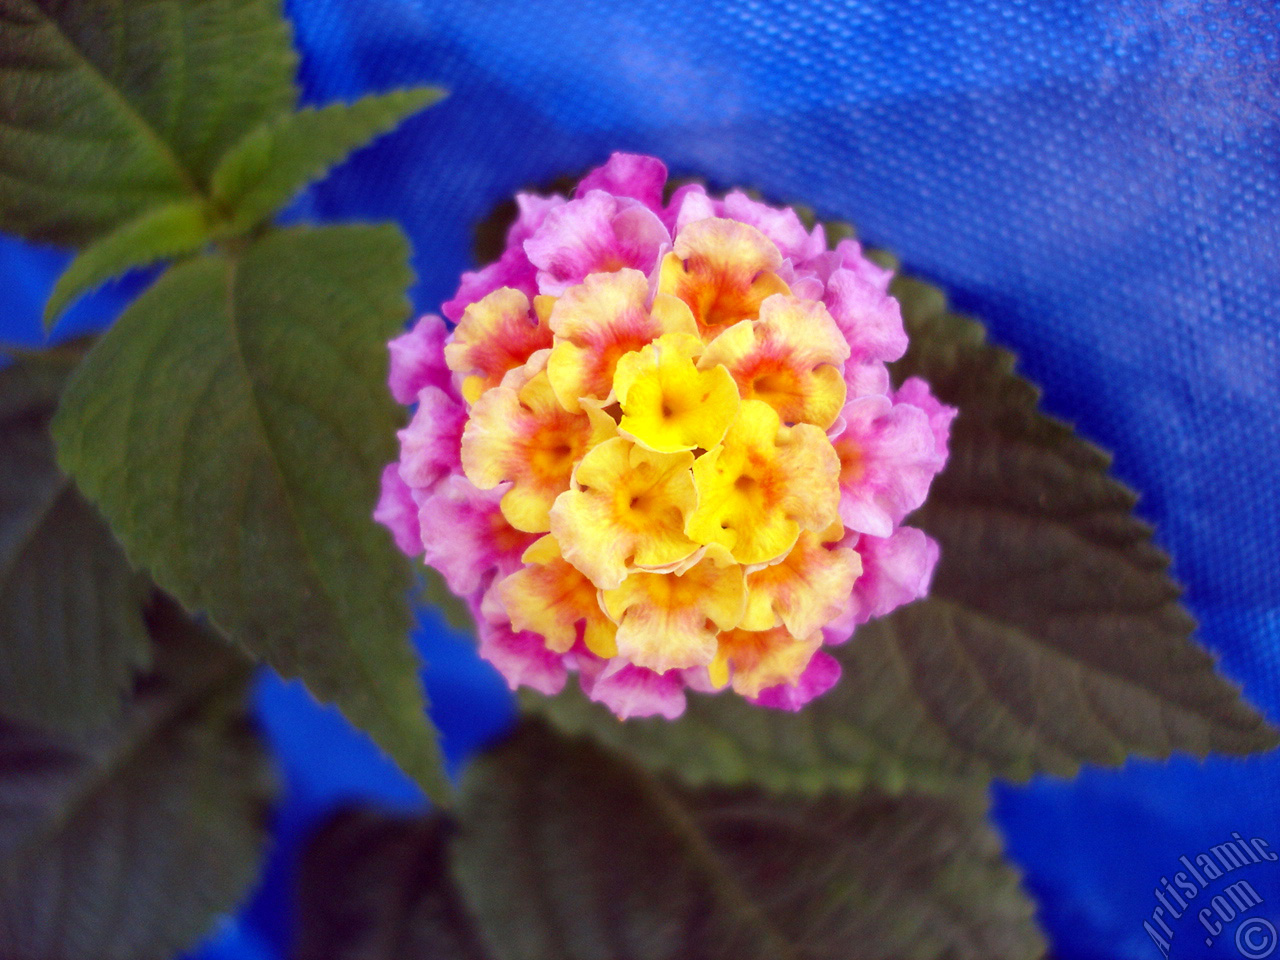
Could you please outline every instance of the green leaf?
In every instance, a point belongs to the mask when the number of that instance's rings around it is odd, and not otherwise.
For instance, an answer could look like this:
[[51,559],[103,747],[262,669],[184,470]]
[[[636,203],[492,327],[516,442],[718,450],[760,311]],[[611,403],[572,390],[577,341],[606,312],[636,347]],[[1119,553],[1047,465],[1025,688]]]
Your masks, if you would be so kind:
[[447,845],[452,826],[441,816],[396,816],[352,808],[335,815],[310,842],[300,866],[298,938],[293,960],[491,960],[461,895],[450,876]]
[[77,256],[59,278],[45,307],[44,322],[47,330],[66,307],[84,293],[126,270],[197,251],[209,240],[210,230],[203,205],[197,202],[181,201],[151,209],[92,243]]
[[228,151],[214,171],[211,182],[213,203],[226,219],[224,233],[244,232],[269,219],[307,184],[319,178],[349,154],[375,137],[390,131],[410,115],[438,101],[445,94],[440,88],[426,87],[368,96],[350,104],[334,104],[318,109],[306,109],[266,121]]
[[588,743],[564,739],[532,723],[492,754],[479,760],[467,777],[452,840],[453,880],[440,874],[437,836],[429,823],[366,816],[339,821],[309,858],[302,917],[305,943],[337,929],[362,932],[334,959],[391,960],[486,956],[479,950],[459,953],[457,934],[479,938],[494,960],[582,960],[611,957],[758,960],[859,958],[863,960],[995,960],[1040,957],[1045,948],[1015,871],[1004,862],[998,839],[985,822],[986,799],[973,785],[949,797],[890,797],[874,792],[815,800],[738,790],[698,792],[676,787]]
[[31,724],[74,732],[115,719],[137,671],[149,663],[149,644],[141,612],[146,590],[104,522],[58,468],[48,431],[70,363],[34,356],[0,371],[0,639],[0,714]]
[[82,737],[60,736],[0,723],[0,955],[15,960],[163,960],[194,944],[218,914],[234,908],[256,876],[267,838],[268,807],[274,790],[265,752],[250,723],[245,700],[252,665],[223,641],[185,618],[172,603],[163,603],[153,611],[158,670],[139,685],[136,700],[116,725]]
[[953,778],[1000,777],[1022,781],[1041,771],[1072,776],[1084,762],[1115,766],[1131,755],[1165,758],[1173,752],[1246,754],[1275,747],[1278,735],[1216,670],[1213,657],[1191,638],[1195,623],[1178,601],[1180,590],[1168,575],[1169,558],[1151,542],[1152,528],[1131,514],[1136,496],[1108,475],[1110,457],[1038,409],[1038,390],[1013,372],[1014,356],[987,343],[980,324],[948,312],[941,292],[906,277],[894,282],[911,336],[911,347],[894,374],[926,378],[938,396],[962,411],[953,425],[950,460],[923,508],[910,521],[940,541],[941,558],[930,597],[858,629],[851,641],[832,651],[844,669],[838,685],[794,715],[761,710],[732,697],[692,695],[683,719],[619,722],[572,689],[551,700],[524,697],[526,707],[547,713],[568,730],[588,732],[658,768],[677,772],[691,782],[754,783],[810,791],[874,782],[888,788],[942,788]]
[[264,121],[292,108],[297,96],[292,80],[296,60],[278,0],[0,0],[0,229],[38,241],[81,246],[159,205],[201,199],[210,173],[222,152]]
[[233,253],[208,254],[174,265],[132,304],[94,348],[69,385],[54,427],[61,463],[108,518],[133,560],[191,609],[206,611],[236,641],[286,675],[300,677],[319,698],[335,703],[438,799],[448,790],[409,642],[409,566],[371,518],[382,467],[394,457],[398,412],[386,389],[386,340],[400,329],[407,313],[408,245],[394,226],[279,230]]

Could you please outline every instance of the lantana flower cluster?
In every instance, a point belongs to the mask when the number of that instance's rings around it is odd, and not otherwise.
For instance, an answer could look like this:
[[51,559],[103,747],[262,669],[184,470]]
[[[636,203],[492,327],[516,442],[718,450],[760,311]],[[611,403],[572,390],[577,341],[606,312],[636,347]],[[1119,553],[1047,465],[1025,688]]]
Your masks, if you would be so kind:
[[401,459],[386,468],[376,518],[391,529],[401,549],[433,566],[476,615],[481,654],[517,685],[554,695],[575,671],[583,691],[621,717],[681,714],[687,690],[735,692],[762,706],[795,710],[836,683],[841,668],[822,646],[846,642],[855,626],[925,594],[937,559],[937,544],[901,520],[921,503],[946,460],[952,409],[939,403],[919,378],[892,389],[886,367],[908,347],[898,304],[886,291],[892,274],[869,261],[850,238],[829,249],[822,225],[807,229],[793,209],[768,206],[738,191],[714,198],[700,184],[680,186],[664,201],[667,170],[654,158],[617,153],[581,181],[572,198],[523,194],[501,259],[463,277],[457,295],[434,314],[391,342],[391,392],[416,412],[400,435]]

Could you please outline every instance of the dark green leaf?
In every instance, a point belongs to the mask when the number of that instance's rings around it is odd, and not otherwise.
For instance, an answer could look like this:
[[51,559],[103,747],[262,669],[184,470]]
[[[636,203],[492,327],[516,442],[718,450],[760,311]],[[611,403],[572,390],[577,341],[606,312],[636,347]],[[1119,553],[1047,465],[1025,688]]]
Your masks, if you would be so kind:
[[247,718],[245,697],[252,664],[221,640],[187,619],[168,602],[154,612],[157,672],[141,683],[134,703],[117,725],[82,737],[58,736],[0,723],[0,955],[9,960],[166,960],[176,951],[193,945],[220,912],[233,909],[255,877],[265,844],[272,783],[265,753]]
[[437,797],[447,792],[409,641],[409,567],[371,517],[383,465],[394,458],[397,410],[386,389],[386,340],[400,329],[407,311],[407,244],[394,227],[336,227],[277,231],[233,254],[205,255],[173,266],[135,302],[92,350],[68,387],[55,427],[61,462],[108,518],[133,559],[191,609],[207,611],[234,640],[287,675],[301,677],[318,697],[335,703]]
[[0,0],[0,229],[40,241],[79,246],[161,204],[200,199],[216,161],[226,149],[264,121],[293,107],[296,95],[292,82],[295,60],[279,0]]
[[66,307],[81,295],[126,270],[196,251],[208,241],[210,232],[203,204],[191,201],[181,201],[151,209],[92,243],[77,256],[59,278],[45,307],[44,320],[47,330]]
[[946,797],[888,797],[875,791],[816,800],[731,790],[696,792],[675,787],[585,742],[564,740],[535,723],[476,765],[465,785],[454,849],[456,877],[497,960],[567,960],[612,957],[753,960],[846,958],[903,960],[1040,957],[1044,947],[1016,874],[1003,860],[999,841],[985,822],[986,796],[971,786]]
[[450,875],[446,847],[450,824],[438,816],[418,817],[385,815],[371,811],[351,810],[337,814],[312,841],[302,861],[299,903],[299,934],[294,960],[492,960]]
[[1165,757],[1174,752],[1246,754],[1276,746],[1277,734],[1216,670],[1213,658],[1191,638],[1195,623],[1178,601],[1180,590],[1168,575],[1168,557],[1151,542],[1151,527],[1131,515],[1136,496],[1108,475],[1109,457],[1039,410],[1037,389],[1013,372],[1014,356],[987,344],[980,324],[948,312],[940,291],[902,277],[894,282],[913,342],[895,375],[922,375],[941,398],[962,410],[953,427],[950,463],[913,520],[941,543],[941,559],[930,598],[859,628],[851,642],[833,650],[844,670],[838,686],[794,715],[763,711],[731,697],[691,696],[687,715],[675,724],[653,719],[622,724],[572,690],[550,701],[528,696],[526,706],[549,714],[566,728],[591,733],[661,769],[674,770],[692,782],[757,783],[809,791],[873,782],[895,790],[907,783],[934,789],[953,777],[1027,778],[1040,771],[1073,775],[1083,762],[1116,765],[1129,755]]
[[58,468],[48,431],[62,384],[71,366],[52,357],[32,357],[0,371],[0,713],[23,722],[66,730],[79,730],[115,719],[136,672],[148,663],[149,645],[142,617],[143,587],[106,525]]
[[333,104],[320,109],[307,109],[271,119],[251,132],[223,157],[211,178],[212,202],[226,220],[224,232],[233,233],[245,231],[270,218],[308,183],[321,177],[333,166],[372,139],[393,129],[405,118],[439,100],[445,92],[438,88],[416,88],[365,97],[351,104]]

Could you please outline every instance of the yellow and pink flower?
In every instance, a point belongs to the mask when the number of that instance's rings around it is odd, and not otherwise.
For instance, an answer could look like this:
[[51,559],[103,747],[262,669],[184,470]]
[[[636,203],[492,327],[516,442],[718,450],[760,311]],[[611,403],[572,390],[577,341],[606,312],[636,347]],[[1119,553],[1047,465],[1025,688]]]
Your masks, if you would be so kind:
[[716,198],[697,185],[681,186],[664,202],[667,169],[654,158],[619,153],[582,180],[572,198],[523,195],[500,260],[463,277],[457,295],[442,307],[454,327],[431,315],[390,343],[392,395],[416,409],[401,437],[401,459],[387,468],[375,517],[390,529],[401,549],[435,567],[476,614],[481,652],[515,686],[555,694],[575,672],[585,693],[622,716],[680,716],[688,691],[736,693],[762,706],[794,711],[838,682],[840,667],[821,647],[846,641],[854,627],[927,593],[938,546],[920,531],[902,525],[946,462],[952,409],[939,403],[918,378],[892,389],[887,368],[908,346],[897,302],[887,293],[891,274],[868,260],[852,239],[829,249],[822,226],[807,229],[793,210],[765,205],[738,191]]

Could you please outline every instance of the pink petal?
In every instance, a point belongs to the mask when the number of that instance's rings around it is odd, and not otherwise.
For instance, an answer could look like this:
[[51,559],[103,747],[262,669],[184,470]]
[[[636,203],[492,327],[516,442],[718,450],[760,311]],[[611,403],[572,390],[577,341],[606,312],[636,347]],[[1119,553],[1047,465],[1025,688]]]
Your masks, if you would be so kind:
[[958,409],[941,403],[932,394],[928,384],[922,378],[912,377],[906,380],[894,395],[895,402],[911,404],[923,410],[927,416],[935,441],[935,454],[944,465],[948,456],[948,444],[951,425],[958,413]]
[[487,586],[492,574],[506,575],[519,568],[521,555],[536,537],[513,530],[501,515],[499,503],[508,485],[502,484],[492,490],[481,491],[462,476],[451,474],[436,486],[433,493],[422,500],[418,515],[424,549],[424,561],[439,571],[455,594],[467,596]]
[[900,606],[927,595],[939,556],[939,548],[936,542],[915,527],[899,527],[889,538],[862,537],[855,548],[862,558],[863,572],[854,587],[854,622],[859,623],[888,614]]
[[895,298],[889,296],[866,277],[850,269],[840,268],[833,272],[827,282],[824,303],[849,342],[855,359],[891,361],[899,359],[906,351],[908,340],[902,321],[900,306]]
[[670,242],[670,236],[656,214],[640,203],[629,199],[620,200],[601,190],[591,190],[585,195],[549,212],[542,225],[523,245],[528,258],[537,268],[538,292],[558,296],[593,273],[613,271],[630,266],[647,274],[654,268],[663,247]]
[[428,314],[421,318],[411,330],[391,340],[388,344],[390,355],[389,388],[397,402],[408,405],[415,401],[420,390],[429,385],[437,387],[448,392],[453,392],[451,373],[444,361],[443,348],[449,330],[439,316]]
[[845,238],[837,244],[835,251],[838,267],[852,271],[873,286],[883,292],[887,290],[894,274],[893,270],[880,266],[863,255],[861,245],[853,238]]
[[550,212],[565,205],[569,201],[557,194],[546,196],[528,193],[517,193],[516,198],[518,213],[517,218],[509,229],[506,239],[508,248],[522,248],[524,241],[533,235],[541,226]]
[[794,684],[783,684],[763,690],[752,702],[765,707],[796,712],[811,700],[829,690],[838,680],[841,674],[840,664],[826,652],[817,651],[804,671]]
[[925,412],[910,404],[893,404],[887,396],[863,396],[847,404],[841,414],[845,428],[831,438],[842,463],[840,515],[845,526],[857,532],[886,537],[905,516],[923,503],[933,477],[941,467],[936,457],[934,436]]
[[398,462],[385,466],[381,479],[381,493],[372,517],[390,530],[399,549],[411,558],[423,552],[418,519],[418,510],[410,489],[400,477]]
[[491,622],[482,617],[478,622],[479,652],[481,657],[495,666],[513,690],[523,685],[550,697],[563,689],[567,676],[564,657],[549,650],[540,636],[528,631],[514,631],[509,621]]
[[456,399],[435,386],[427,386],[419,393],[417,409],[409,425],[398,432],[401,445],[400,476],[409,487],[420,493],[429,493],[439,481],[451,473],[461,473],[460,449],[462,432],[467,418],[465,407]]
[[518,194],[516,198],[519,209],[519,215],[508,231],[505,250],[498,260],[477,271],[470,271],[463,274],[458,292],[453,299],[442,305],[442,311],[448,319],[456,323],[460,320],[467,306],[480,300],[497,289],[508,287],[519,290],[531,299],[537,294],[537,270],[526,255],[523,244],[541,226],[549,212],[566,204],[565,198],[555,195],[546,197],[530,194]]
[[656,158],[643,155],[615,152],[604,165],[594,169],[581,180],[575,191],[575,198],[582,198],[591,190],[601,190],[619,197],[628,197],[638,201],[656,213],[661,213],[663,192],[667,177],[667,167]]
[[822,279],[813,271],[796,269],[791,260],[785,260],[779,275],[790,288],[793,296],[810,300],[821,301],[825,293],[825,285]]
[[851,357],[844,365],[844,377],[846,385],[846,396],[848,401],[872,395],[885,395],[889,393],[891,383],[888,370],[883,361],[877,360],[868,360]]
[[659,715],[673,721],[684,712],[686,701],[683,682],[679,671],[671,671],[661,674],[629,664],[619,667],[614,666],[615,661],[604,661],[594,657],[580,656],[580,683],[584,692],[591,699],[603,704],[621,719]]
[[675,190],[667,207],[662,216],[663,222],[672,237],[676,236],[684,227],[690,223],[709,218],[717,215],[714,203],[701,184],[693,183],[681,186]]
[[807,230],[794,210],[789,207],[778,208],[752,199],[739,190],[727,195],[720,204],[720,216],[746,223],[758,229],[775,243],[784,257],[800,263],[826,252],[825,230],[820,224],[815,226],[811,232]]

